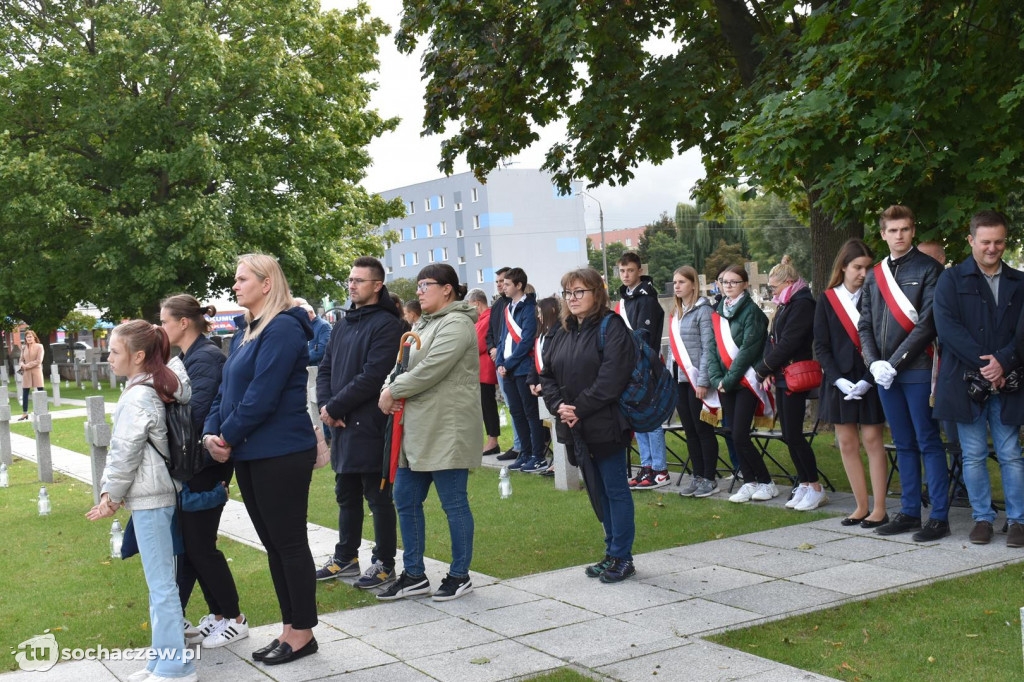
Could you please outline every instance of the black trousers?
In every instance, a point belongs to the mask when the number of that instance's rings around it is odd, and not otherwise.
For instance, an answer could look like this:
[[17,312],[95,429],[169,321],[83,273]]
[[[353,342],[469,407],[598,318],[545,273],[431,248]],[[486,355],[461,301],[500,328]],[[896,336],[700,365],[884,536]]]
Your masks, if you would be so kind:
[[316,448],[271,458],[236,461],[236,478],[248,512],[259,537],[267,552],[269,568],[280,608],[283,623],[297,629],[312,629],[317,623],[315,567],[309,546],[306,527],[310,483],[316,456]]
[[692,384],[681,381],[678,385],[677,411],[680,417],[686,438],[687,446],[694,475],[712,481],[716,480],[718,453],[718,442],[712,425],[700,420],[700,414],[704,403],[696,397]]
[[771,477],[761,455],[753,444],[750,434],[753,420],[758,402],[756,396],[746,388],[742,386],[732,391],[723,391],[719,393],[724,413],[729,417],[729,427],[737,455],[740,461],[740,469],[745,482],[770,483]]
[[787,395],[784,387],[776,384],[776,408],[778,412],[783,440],[786,444],[797,472],[799,483],[813,483],[818,481],[818,475],[815,456],[813,450],[803,435],[804,417],[808,392],[796,393]]
[[497,438],[500,434],[500,424],[496,396],[496,392],[497,386],[493,384],[487,384],[480,382],[482,412],[485,429],[488,436]]
[[373,556],[387,567],[394,569],[397,546],[397,517],[391,494],[391,484],[386,484],[384,491],[380,490],[381,475],[377,473],[336,473],[335,495],[339,508],[339,541],[336,545],[334,558],[342,563],[358,558],[358,551],[361,541],[364,516],[363,498],[365,498],[373,515],[374,535],[375,546]]
[[504,379],[504,386],[510,412],[522,446],[522,455],[544,459],[546,445],[545,430],[539,416],[538,398],[531,393],[527,384],[527,376],[515,376],[507,375]]

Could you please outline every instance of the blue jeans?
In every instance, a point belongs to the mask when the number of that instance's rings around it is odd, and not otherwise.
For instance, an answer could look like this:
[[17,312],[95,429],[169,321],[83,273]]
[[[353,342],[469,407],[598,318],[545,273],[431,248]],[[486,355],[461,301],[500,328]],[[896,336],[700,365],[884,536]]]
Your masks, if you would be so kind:
[[[133,511],[132,518],[149,594],[150,625],[152,634],[151,647],[154,656],[147,664],[147,670],[159,676],[172,678],[189,676],[195,670],[191,660],[185,660],[183,654],[185,648],[182,609],[175,577],[175,560],[172,535],[172,521],[175,510],[174,506],[154,509]],[[160,654],[167,652],[166,658],[161,658]]]
[[[522,444],[517,430],[516,430],[514,421],[512,421],[513,439],[513,449],[517,452],[522,453]],[[509,406],[509,399],[504,387],[504,378],[499,374],[497,377],[499,389],[504,397],[506,406]],[[510,416],[511,414],[511,408],[510,410]]]
[[527,384],[527,375],[515,376],[506,375],[504,384],[505,392],[508,401],[508,405],[517,434],[522,446],[519,451],[522,456],[539,460],[544,459],[545,451],[545,439],[544,428],[539,416],[538,398],[531,393]]
[[452,558],[449,574],[455,577],[468,577],[473,548],[474,523],[467,496],[468,469],[452,469],[432,471],[414,471],[406,467],[399,467],[396,473],[393,495],[403,542],[403,562],[405,571],[410,575],[417,576],[424,575],[425,525],[423,503],[433,482],[448,521],[451,540]]
[[987,467],[988,449],[987,433],[991,430],[992,442],[999,462],[1004,490],[1007,520],[1011,523],[1024,523],[1024,460],[1019,442],[1019,427],[1015,425],[1004,425],[1001,420],[1001,400],[999,395],[991,395],[982,407],[982,412],[974,423],[957,423],[962,450],[964,482],[966,486],[974,520],[993,522],[996,516],[992,507],[990,480]]
[[667,469],[666,458],[666,447],[663,427],[650,432],[642,433],[635,433],[640,456],[641,466],[647,466],[656,471],[663,471]]
[[948,517],[948,494],[949,482],[945,450],[941,440],[937,423],[932,417],[929,403],[930,383],[900,383],[897,379],[888,390],[878,386],[879,397],[892,434],[893,443],[896,449],[901,485],[901,513],[916,518],[921,518],[921,465],[923,461],[932,508],[930,519],[945,521]]
[[601,482],[602,492],[603,525],[605,530],[606,553],[611,557],[632,560],[632,548],[635,535],[634,505],[632,496],[628,486],[625,450],[612,455],[594,459]]

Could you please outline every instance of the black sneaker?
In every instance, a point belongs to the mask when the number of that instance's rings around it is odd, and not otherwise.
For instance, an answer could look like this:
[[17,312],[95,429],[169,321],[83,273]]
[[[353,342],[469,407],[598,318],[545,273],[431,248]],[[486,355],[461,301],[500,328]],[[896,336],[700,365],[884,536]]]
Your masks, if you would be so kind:
[[914,517],[901,513],[897,513],[890,522],[875,529],[874,533],[884,536],[890,536],[904,533],[921,528],[921,519],[918,517]]
[[620,582],[636,574],[635,565],[632,560],[613,558],[611,565],[599,576],[602,583],[615,583]]
[[397,580],[386,589],[377,594],[377,599],[385,601],[394,600],[403,598],[430,594],[430,586],[429,581],[425,575],[419,576],[411,576],[403,571]]
[[533,459],[533,457],[521,452],[512,465],[508,465],[509,470],[521,470],[524,465],[525,465]]
[[358,558],[345,562],[331,558],[324,566],[316,571],[316,580],[321,581],[344,577],[354,577],[360,575]]
[[517,459],[520,453],[514,449],[510,448],[510,449],[499,455],[496,458],[497,461],[512,461]]
[[379,587],[395,580],[395,568],[386,566],[380,561],[376,561],[354,584],[355,587],[362,589],[369,589]]
[[449,574],[443,579],[439,588],[432,596],[432,601],[446,601],[458,598],[469,592],[473,589],[470,576],[458,577],[454,577]]
[[947,536],[952,535],[948,521],[932,519],[929,520],[922,529],[915,533],[911,538],[916,542],[928,542],[935,541]]
[[589,566],[585,569],[585,572],[588,577],[595,578],[600,577],[611,565],[614,560],[608,555],[606,555],[601,561],[596,564]]

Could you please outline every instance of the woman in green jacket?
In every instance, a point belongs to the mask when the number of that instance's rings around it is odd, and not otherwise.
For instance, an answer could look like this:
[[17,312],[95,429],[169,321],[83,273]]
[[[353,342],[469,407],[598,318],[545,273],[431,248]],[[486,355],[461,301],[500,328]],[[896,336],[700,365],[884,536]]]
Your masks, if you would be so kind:
[[764,501],[776,497],[778,493],[761,455],[752,443],[750,432],[754,417],[771,418],[775,412],[771,397],[763,388],[751,367],[761,359],[767,333],[768,321],[764,314],[747,293],[748,276],[743,266],[730,266],[721,272],[719,281],[724,289],[724,296],[712,316],[717,353],[710,354],[708,372],[712,385],[717,387],[725,417],[729,424],[734,445],[739,459],[744,485],[728,499],[733,502]]
[[378,595],[378,599],[391,600],[430,593],[430,586],[424,570],[425,526],[423,503],[433,483],[448,521],[451,537],[452,561],[448,574],[432,597],[435,601],[453,600],[472,590],[469,570],[472,554],[474,525],[467,494],[468,469],[481,465],[480,436],[483,427],[479,401],[479,361],[475,325],[477,310],[463,301],[466,291],[452,266],[432,263],[418,273],[417,293],[423,315],[412,330],[421,337],[421,348],[413,348],[408,369],[382,390],[379,405],[384,413],[395,413],[404,401],[404,434],[393,494],[403,541],[404,571],[396,582]]

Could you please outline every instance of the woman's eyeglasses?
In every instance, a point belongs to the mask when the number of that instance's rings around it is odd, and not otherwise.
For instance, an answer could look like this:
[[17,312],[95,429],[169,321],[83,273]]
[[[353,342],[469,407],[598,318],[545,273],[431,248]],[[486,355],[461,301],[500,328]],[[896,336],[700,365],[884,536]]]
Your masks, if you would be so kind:
[[575,299],[576,300],[581,300],[587,292],[593,292],[593,289],[576,289],[571,291],[563,290],[562,295],[565,300]]
[[719,280],[719,283],[724,287],[732,287],[739,286],[745,283],[743,280]]
[[416,287],[416,291],[422,293],[426,292],[431,285],[442,285],[438,282],[434,281],[423,281],[418,283]]

